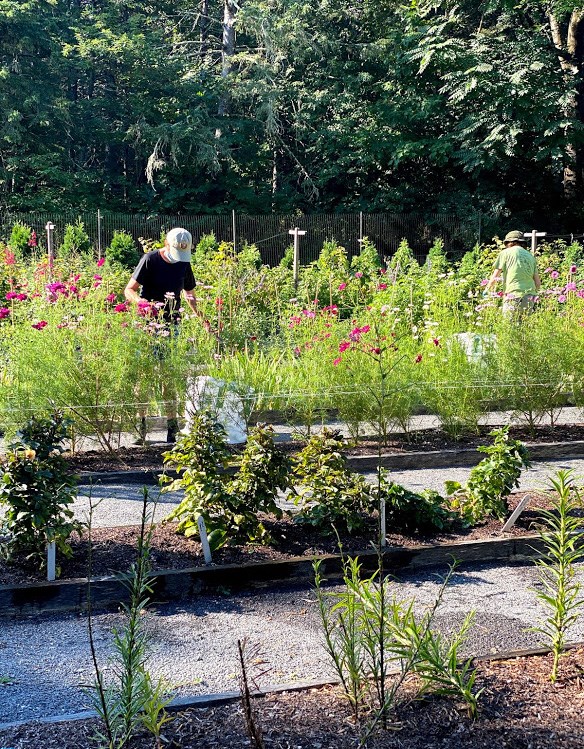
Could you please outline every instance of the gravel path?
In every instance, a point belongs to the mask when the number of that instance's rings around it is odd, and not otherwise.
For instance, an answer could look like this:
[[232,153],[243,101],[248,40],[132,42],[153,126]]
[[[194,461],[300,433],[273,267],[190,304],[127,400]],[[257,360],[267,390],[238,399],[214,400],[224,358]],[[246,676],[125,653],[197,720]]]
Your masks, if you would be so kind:
[[[236,598],[225,596],[200,597],[192,601],[162,606],[148,614],[147,623],[152,643],[151,671],[157,676],[163,676],[180,696],[237,690],[237,640],[247,636],[251,644],[258,644],[271,669],[262,681],[263,686],[330,677],[334,675],[323,649],[313,589],[308,586],[295,586],[273,591],[240,595]],[[0,723],[78,712],[91,707],[79,684],[90,683],[93,677],[88,646],[86,617],[75,615],[52,615],[0,622],[0,676],[9,677],[11,682],[0,687]],[[455,574],[436,618],[436,625],[444,631],[451,631],[472,607],[476,612],[476,622],[466,647],[466,653],[487,653],[539,644],[537,636],[528,630],[542,615],[531,587],[537,581],[534,567],[468,567]],[[433,602],[440,584],[434,574],[424,572],[405,576],[395,585],[398,598],[414,597],[419,611]],[[101,661],[106,662],[111,649],[111,629],[122,625],[121,615],[108,613],[95,616],[96,638]],[[584,639],[584,617],[571,631],[571,639]],[[578,570],[579,579],[584,581],[584,566]]]

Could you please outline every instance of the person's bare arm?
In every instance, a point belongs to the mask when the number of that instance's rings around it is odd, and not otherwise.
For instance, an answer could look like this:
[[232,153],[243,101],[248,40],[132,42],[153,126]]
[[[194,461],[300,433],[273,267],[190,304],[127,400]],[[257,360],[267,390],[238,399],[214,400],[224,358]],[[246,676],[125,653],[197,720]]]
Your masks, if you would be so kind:
[[132,278],[125,287],[124,291],[124,295],[127,301],[137,303],[142,299],[139,295],[140,284]]
[[539,290],[541,286],[541,280],[538,271],[536,271],[534,275],[534,283],[536,290],[540,291]]
[[196,302],[196,298],[194,294],[194,290],[187,290],[185,289],[183,293],[188,305],[193,313],[199,317],[202,317],[202,313],[199,312]]
[[500,268],[495,268],[490,278],[488,283],[485,288],[485,291],[488,292],[492,291],[495,286],[501,278],[502,274]]

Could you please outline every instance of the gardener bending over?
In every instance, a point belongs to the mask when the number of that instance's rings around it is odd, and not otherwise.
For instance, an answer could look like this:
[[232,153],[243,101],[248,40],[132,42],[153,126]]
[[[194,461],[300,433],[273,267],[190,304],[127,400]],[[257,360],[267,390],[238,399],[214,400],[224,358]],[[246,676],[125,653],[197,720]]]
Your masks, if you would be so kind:
[[537,292],[540,287],[540,279],[537,269],[535,257],[526,247],[526,241],[522,232],[518,231],[511,231],[505,237],[503,241],[505,249],[500,252],[496,260],[493,272],[486,287],[486,292],[492,291],[499,280],[503,279],[503,313],[510,314],[517,311],[533,310],[534,304]]
[[[194,290],[196,284],[191,265],[192,238],[190,233],[182,228],[174,228],[166,235],[164,247],[144,254],[124,290],[125,298],[130,302],[138,304],[143,301],[162,304],[162,317],[172,327],[180,321],[180,299],[182,293],[192,311],[198,315]],[[167,442],[175,442],[178,430],[176,391],[172,382],[172,377],[167,377],[161,371],[161,384],[166,405],[167,425]],[[163,364],[167,346],[162,344],[155,349],[158,360]],[[146,435],[146,427],[145,412],[141,412],[141,437],[144,442]]]

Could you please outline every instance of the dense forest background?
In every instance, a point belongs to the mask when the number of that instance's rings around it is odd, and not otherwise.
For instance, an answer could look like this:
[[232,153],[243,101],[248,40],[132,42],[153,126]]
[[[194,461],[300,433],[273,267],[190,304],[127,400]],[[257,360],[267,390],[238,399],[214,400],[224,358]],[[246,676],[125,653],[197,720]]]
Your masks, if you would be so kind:
[[97,208],[133,212],[339,212],[344,211],[447,212],[462,216],[475,209],[494,217],[513,216],[573,230],[584,225],[583,195],[584,137],[584,10],[569,2],[412,0],[93,0],[0,0],[0,207],[23,211]]

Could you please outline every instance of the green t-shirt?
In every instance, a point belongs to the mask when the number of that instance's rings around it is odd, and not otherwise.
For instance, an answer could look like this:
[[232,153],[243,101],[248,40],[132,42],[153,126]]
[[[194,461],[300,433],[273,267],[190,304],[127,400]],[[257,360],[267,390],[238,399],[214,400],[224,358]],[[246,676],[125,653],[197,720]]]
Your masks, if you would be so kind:
[[493,268],[502,270],[504,285],[504,293],[519,296],[536,293],[534,278],[536,271],[536,262],[535,258],[530,251],[518,245],[506,248],[500,252]]

